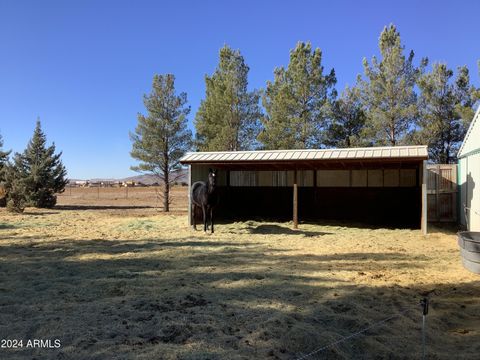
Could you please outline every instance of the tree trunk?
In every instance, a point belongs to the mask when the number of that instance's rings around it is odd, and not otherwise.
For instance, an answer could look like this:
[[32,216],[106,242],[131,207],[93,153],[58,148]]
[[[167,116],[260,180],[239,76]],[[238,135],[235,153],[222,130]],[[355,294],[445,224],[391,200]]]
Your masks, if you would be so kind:
[[[164,204],[164,212],[169,212],[169,184],[167,180],[166,179],[164,186],[164,194],[163,198]],[[168,179],[168,174],[167,177]]]
[[390,130],[390,140],[391,146],[396,146],[396,140],[395,135],[396,137],[395,130],[393,127]]
[[164,194],[163,198],[164,204],[164,212],[169,212],[169,204],[170,200],[169,195],[170,186],[169,175],[170,175],[169,168],[168,143],[168,139],[169,138],[165,139],[165,147],[163,156],[164,158]]
[[395,123],[395,119],[393,116],[390,121],[390,138],[391,146],[396,146],[396,140]]

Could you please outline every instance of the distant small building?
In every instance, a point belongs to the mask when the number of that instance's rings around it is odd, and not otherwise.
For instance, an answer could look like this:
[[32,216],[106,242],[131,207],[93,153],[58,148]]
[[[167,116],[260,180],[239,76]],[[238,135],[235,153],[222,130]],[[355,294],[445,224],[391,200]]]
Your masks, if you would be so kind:
[[119,187],[121,183],[119,181],[107,180],[106,181],[102,181],[101,184],[102,187]]
[[134,187],[135,185],[135,181],[124,181],[122,184],[123,187]]
[[480,231],[480,107],[479,107],[472,121],[458,153],[458,180],[460,196],[460,222],[471,231]]

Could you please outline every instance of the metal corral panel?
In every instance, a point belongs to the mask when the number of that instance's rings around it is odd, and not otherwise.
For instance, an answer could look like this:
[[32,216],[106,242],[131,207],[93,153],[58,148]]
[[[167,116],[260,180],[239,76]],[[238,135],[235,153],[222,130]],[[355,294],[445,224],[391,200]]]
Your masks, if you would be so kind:
[[335,159],[339,160],[346,159],[350,160],[355,159],[427,159],[428,155],[427,146],[400,146],[396,147],[359,148],[339,149],[319,149],[297,150],[273,150],[251,151],[215,152],[194,152],[188,153],[181,159],[181,163],[185,164],[196,163],[218,163],[251,162],[294,161],[326,159]]

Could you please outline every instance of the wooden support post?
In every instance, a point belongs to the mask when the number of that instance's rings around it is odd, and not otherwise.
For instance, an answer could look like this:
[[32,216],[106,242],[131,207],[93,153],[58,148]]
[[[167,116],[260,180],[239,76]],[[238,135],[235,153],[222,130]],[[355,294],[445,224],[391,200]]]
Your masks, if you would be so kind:
[[[226,186],[223,200],[224,202],[229,204],[230,202],[230,177],[230,171],[228,168],[226,171]],[[231,211],[228,207],[224,207],[225,210],[222,210],[226,213],[224,215],[228,217],[232,215]]]
[[188,225],[191,226],[193,225],[193,220],[192,216],[195,216],[195,214],[192,214],[192,208],[191,189],[192,169],[192,165],[189,165],[188,168]]
[[294,172],[294,176],[293,193],[293,227],[294,229],[298,229],[298,194],[297,175],[297,171],[295,168]]
[[420,175],[421,181],[421,199],[422,203],[421,212],[421,230],[424,235],[428,234],[427,233],[428,220],[427,217],[427,166],[427,162],[425,159],[421,164],[420,171],[421,177]]

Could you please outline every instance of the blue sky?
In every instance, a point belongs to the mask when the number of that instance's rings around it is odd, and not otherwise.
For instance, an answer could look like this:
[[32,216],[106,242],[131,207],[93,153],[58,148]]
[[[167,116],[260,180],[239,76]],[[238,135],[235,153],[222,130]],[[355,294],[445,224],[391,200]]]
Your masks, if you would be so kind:
[[480,2],[476,1],[285,1],[116,1],[96,0],[44,1],[0,0],[0,129],[6,148],[22,152],[32,133],[38,115],[49,139],[62,151],[69,178],[122,177],[134,174],[129,168],[134,162],[129,155],[131,146],[128,133],[135,128],[137,112],[144,112],[142,95],[150,90],[152,78],[155,73],[175,73],[177,90],[186,92],[192,109],[189,119],[191,128],[196,110],[205,93],[204,76],[213,72],[217,64],[219,49],[225,44],[240,50],[250,68],[249,81],[252,88],[264,87],[266,81],[273,78],[274,67],[288,64],[289,52],[298,41],[311,41],[313,46],[322,48],[325,70],[334,67],[337,75],[337,90],[354,83],[357,74],[362,72],[362,58],[378,54],[378,38],[382,28],[390,23],[396,24],[407,50],[414,49],[417,61],[425,55],[431,60],[447,62],[452,69],[464,64],[469,67],[473,83],[479,87],[480,83],[476,62],[480,59],[480,29],[478,25]]

